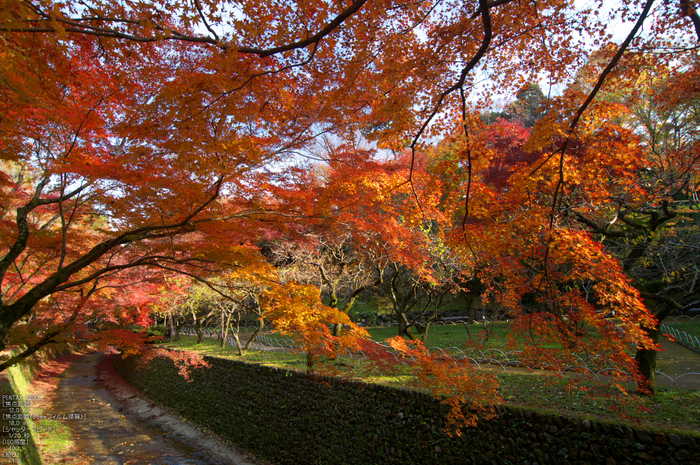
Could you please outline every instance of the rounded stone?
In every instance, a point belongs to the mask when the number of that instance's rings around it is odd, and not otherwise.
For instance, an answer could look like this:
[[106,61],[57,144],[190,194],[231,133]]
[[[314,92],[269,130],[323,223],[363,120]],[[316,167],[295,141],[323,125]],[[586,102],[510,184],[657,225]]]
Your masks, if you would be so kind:
[[668,433],[667,438],[671,445],[675,447],[680,447],[684,444],[683,443],[681,439],[679,435],[674,434],[669,434]]

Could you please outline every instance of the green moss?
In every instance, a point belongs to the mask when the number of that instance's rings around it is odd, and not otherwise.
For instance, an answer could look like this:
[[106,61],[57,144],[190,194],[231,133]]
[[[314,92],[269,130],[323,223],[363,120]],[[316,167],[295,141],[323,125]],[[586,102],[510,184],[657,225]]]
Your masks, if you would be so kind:
[[[18,424],[10,425],[10,421],[0,417],[0,427],[5,428],[23,428],[22,439],[26,440],[26,444],[19,447],[4,445],[0,445],[0,457],[4,457],[6,453],[19,458],[20,463],[28,465],[42,465],[41,456],[37,447],[38,439],[36,431],[36,424],[31,418],[16,420]],[[28,389],[34,370],[32,365],[24,363],[16,365],[5,370],[5,378],[0,385],[0,399],[3,396],[13,396],[12,399],[27,399]],[[21,407],[21,413],[28,416],[32,413],[31,409]],[[7,413],[8,409],[2,408],[2,414]],[[2,434],[3,438],[8,438],[8,434]],[[23,434],[27,432],[30,434]]]

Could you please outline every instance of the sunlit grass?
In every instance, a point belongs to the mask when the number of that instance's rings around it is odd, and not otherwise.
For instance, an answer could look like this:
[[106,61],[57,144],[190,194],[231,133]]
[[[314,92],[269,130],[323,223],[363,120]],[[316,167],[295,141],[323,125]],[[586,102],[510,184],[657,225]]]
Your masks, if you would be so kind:
[[45,455],[68,450],[73,447],[73,442],[70,428],[59,421],[53,420],[42,420],[37,426],[37,434],[42,451]]
[[266,351],[252,350],[240,355],[237,347],[229,345],[221,348],[220,341],[212,338],[205,338],[201,343],[197,343],[197,338],[193,336],[181,336],[179,340],[172,343],[166,343],[162,344],[163,347],[177,349],[184,349],[204,355],[246,362],[262,364],[268,366],[295,370],[306,369],[306,355],[301,352],[293,352],[281,350],[272,350]]
[[361,380],[367,383],[380,384],[393,387],[404,388],[410,385],[414,378],[413,376],[407,375],[383,376],[378,375],[376,376],[366,376]]

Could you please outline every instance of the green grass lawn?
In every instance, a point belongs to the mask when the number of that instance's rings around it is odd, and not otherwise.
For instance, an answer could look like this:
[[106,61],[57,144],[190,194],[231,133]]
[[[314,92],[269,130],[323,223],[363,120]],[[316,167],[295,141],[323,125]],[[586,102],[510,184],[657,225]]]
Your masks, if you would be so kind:
[[[426,341],[426,347],[440,347],[447,348],[452,346],[463,348],[469,343],[476,344],[482,344],[487,347],[505,349],[507,340],[508,322],[497,322],[486,326],[482,324],[462,325],[464,324],[434,325],[430,327]],[[366,328],[370,335],[371,339],[377,342],[381,342],[398,335],[398,326],[390,327],[372,327]],[[274,339],[292,341],[292,337],[271,331],[267,336]]]
[[[478,343],[482,342],[489,343],[494,346],[505,345],[506,337],[508,330],[509,323],[505,322],[499,322],[486,325],[480,324],[466,325],[462,324],[434,325],[430,326],[426,340],[426,346],[431,346],[448,347],[453,346],[464,347],[469,342]],[[372,339],[379,342],[398,335],[398,326],[390,327],[371,327],[367,329]]]
[[487,348],[498,349],[504,350],[506,347],[509,323],[505,322],[496,322],[487,324],[475,324],[467,325],[463,324],[437,325],[431,326],[428,331],[426,342],[426,347],[440,347],[444,348],[453,347],[463,348],[469,345],[482,345]]
[[[485,349],[492,349],[505,351],[518,349],[507,347],[508,343],[509,322],[496,322],[495,323],[466,325],[462,324],[434,325],[429,328],[425,343],[426,347],[439,347],[445,349],[453,347],[463,350],[468,347],[477,347]],[[390,327],[372,327],[366,328],[372,340],[380,343],[398,335],[398,326]],[[272,339],[292,341],[292,337],[274,332],[270,332],[266,335]]]
[[[658,395],[652,398],[622,393],[614,387],[584,379],[573,384],[568,378],[562,378],[552,375],[534,375],[524,371],[519,373],[498,373],[500,395],[506,403],[545,411],[607,419],[614,422],[623,419],[631,423],[641,424],[650,429],[674,429],[700,432],[700,391],[661,390]],[[242,356],[237,356],[237,349],[231,347],[221,348],[217,340],[207,339],[202,344],[195,344],[196,337],[183,337],[179,342],[164,345],[171,348],[192,350],[198,353],[298,371],[306,370],[306,354],[286,351],[252,351]],[[367,361],[339,358],[318,366],[321,372],[338,374],[353,379],[405,388],[417,389],[414,378],[408,369],[399,369],[389,373],[377,372]],[[438,329],[433,336],[442,344],[456,342],[460,331],[467,332],[463,326],[445,326]],[[381,340],[395,335],[395,328],[375,328],[370,330],[373,337]]]
[[698,338],[700,341],[700,317],[693,320],[680,318],[675,321],[667,323],[667,325],[680,331],[686,332],[692,336]]

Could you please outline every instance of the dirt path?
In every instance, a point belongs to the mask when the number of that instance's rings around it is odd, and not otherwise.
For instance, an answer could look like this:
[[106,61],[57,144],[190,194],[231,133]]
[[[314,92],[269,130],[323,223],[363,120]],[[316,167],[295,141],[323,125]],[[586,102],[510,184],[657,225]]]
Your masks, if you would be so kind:
[[114,372],[108,358],[100,364],[101,354],[93,353],[77,358],[60,376],[61,380],[57,387],[51,408],[51,413],[67,415],[72,414],[80,416],[78,420],[62,420],[70,428],[75,445],[74,450],[47,457],[46,463],[124,465],[128,464],[179,465],[211,465],[216,464],[253,465],[252,459],[216,440],[138,396],[137,391],[125,382]]

